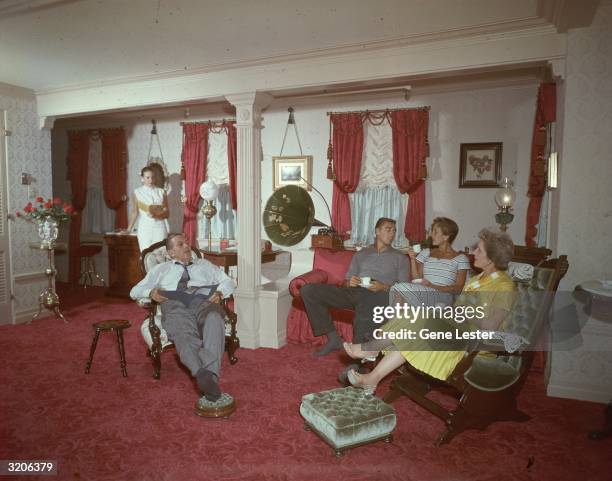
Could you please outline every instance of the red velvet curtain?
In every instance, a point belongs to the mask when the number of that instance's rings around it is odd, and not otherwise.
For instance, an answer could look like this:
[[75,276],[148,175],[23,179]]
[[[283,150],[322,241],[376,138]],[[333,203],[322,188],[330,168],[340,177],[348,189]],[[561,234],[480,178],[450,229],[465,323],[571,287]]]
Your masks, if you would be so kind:
[[236,185],[237,179],[236,175],[237,173],[237,136],[236,123],[233,121],[227,123],[227,127],[228,143],[227,145],[228,161],[229,185],[232,204],[233,209],[237,210],[238,205],[237,202],[237,183]]
[[186,237],[191,244],[195,245],[197,234],[197,216],[200,200],[199,189],[206,177],[209,124],[183,124],[183,140],[182,159],[185,175],[185,194],[186,198],[184,210],[183,229]]
[[102,179],[105,203],[109,209],[115,210],[116,214],[115,221],[115,229],[127,229],[127,146],[124,128],[100,129],[102,145]]
[[77,254],[80,244],[80,236],[82,213],[86,203],[89,147],[89,131],[68,131],[68,139],[69,143],[68,147],[67,162],[68,171],[67,176],[71,186],[72,196],[72,204],[74,208],[74,214],[71,219],[69,238],[69,279],[71,283],[77,283],[80,273],[80,260]]
[[428,133],[429,113],[428,109],[405,109],[391,112],[391,121],[393,145],[393,172],[396,183],[400,192],[409,194],[408,207],[405,222],[404,232],[407,238],[412,241],[422,241],[425,237],[425,179],[427,175],[425,160],[428,155]]
[[333,125],[333,164],[335,176],[332,204],[332,224],[338,233],[349,236],[352,227],[349,194],[355,191],[359,183],[363,149],[363,125],[361,115],[357,113],[341,113],[331,115],[331,121]]
[[526,218],[526,226],[525,241],[526,245],[532,247],[536,246],[537,224],[539,223],[539,219],[542,200],[545,192],[547,181],[546,137],[546,125],[556,120],[556,83],[542,83],[539,88],[532,141],[530,174],[528,188],[529,201]]

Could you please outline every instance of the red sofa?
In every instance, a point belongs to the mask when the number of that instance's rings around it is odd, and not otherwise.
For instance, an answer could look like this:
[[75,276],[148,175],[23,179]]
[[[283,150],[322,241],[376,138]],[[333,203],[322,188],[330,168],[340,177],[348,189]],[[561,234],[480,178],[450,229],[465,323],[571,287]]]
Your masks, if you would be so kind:
[[[289,342],[300,343],[322,344],[326,341],[323,336],[318,337],[314,336],[306,314],[304,305],[299,291],[302,286],[308,283],[322,283],[336,285],[343,281],[355,251],[348,250],[336,251],[320,248],[316,248],[314,253],[313,270],[294,278],[289,285],[289,291],[293,298],[292,303],[287,319],[287,338]],[[343,309],[332,309],[332,318],[339,334],[346,340],[350,342],[352,339],[354,311]]]

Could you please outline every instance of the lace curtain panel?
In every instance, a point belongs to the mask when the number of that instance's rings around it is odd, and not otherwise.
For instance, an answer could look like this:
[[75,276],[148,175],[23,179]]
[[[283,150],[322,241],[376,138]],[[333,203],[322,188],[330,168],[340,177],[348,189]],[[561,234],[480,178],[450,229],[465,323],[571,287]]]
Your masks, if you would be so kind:
[[[217,214],[211,219],[212,237],[216,239],[235,239],[236,231],[236,211],[232,209],[232,204],[229,187],[229,179],[227,151],[228,145],[228,140],[225,132],[217,133],[209,132],[207,166],[207,178],[215,182],[219,187],[219,193],[215,205],[217,209]],[[198,215],[198,238],[203,239],[208,237],[208,223],[206,218],[200,213]]]
[[98,139],[90,138],[89,157],[87,177],[87,185],[86,204],[83,213],[81,227],[81,234],[100,233],[106,233],[114,230],[115,220],[115,211],[107,207],[105,203],[102,182],[102,142]]
[[351,204],[351,242],[357,245],[364,245],[371,244],[374,240],[374,227],[379,217],[387,217],[397,220],[397,234],[394,245],[401,246],[407,244],[404,235],[405,210],[407,195],[402,195],[397,188],[393,173],[393,153],[392,130],[387,120],[379,125],[374,125],[369,122],[364,122],[364,146],[359,185],[355,193],[350,194]]

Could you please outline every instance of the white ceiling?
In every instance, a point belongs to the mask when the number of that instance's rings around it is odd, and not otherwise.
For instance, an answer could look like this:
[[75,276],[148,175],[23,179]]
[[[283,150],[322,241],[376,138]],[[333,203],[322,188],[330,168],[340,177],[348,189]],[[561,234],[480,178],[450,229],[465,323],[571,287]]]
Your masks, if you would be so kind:
[[0,0],[0,82],[43,91],[63,87],[129,79],[176,72],[226,69],[252,62],[268,62],[294,55],[308,55],[344,49],[358,49],[373,43],[388,44],[422,41],[430,35],[465,35],[473,31],[497,31],[545,23],[541,0],[216,0]]

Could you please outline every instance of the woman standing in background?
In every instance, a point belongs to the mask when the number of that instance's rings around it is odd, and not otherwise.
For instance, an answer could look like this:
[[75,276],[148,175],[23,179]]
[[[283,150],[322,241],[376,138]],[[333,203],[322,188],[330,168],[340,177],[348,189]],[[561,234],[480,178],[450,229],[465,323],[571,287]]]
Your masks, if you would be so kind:
[[155,186],[155,173],[153,168],[146,166],[141,171],[142,186],[134,190],[132,198],[132,213],[128,231],[132,231],[137,218],[138,220],[137,235],[139,246],[141,252],[154,243],[163,240],[167,237],[169,230],[167,220],[169,213],[167,196],[165,190]]

